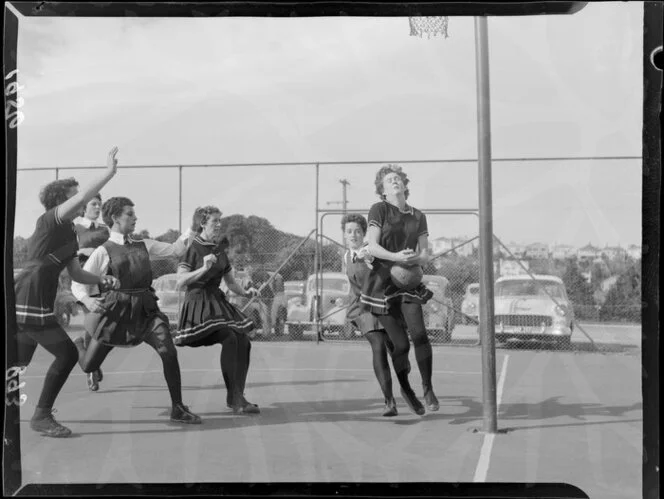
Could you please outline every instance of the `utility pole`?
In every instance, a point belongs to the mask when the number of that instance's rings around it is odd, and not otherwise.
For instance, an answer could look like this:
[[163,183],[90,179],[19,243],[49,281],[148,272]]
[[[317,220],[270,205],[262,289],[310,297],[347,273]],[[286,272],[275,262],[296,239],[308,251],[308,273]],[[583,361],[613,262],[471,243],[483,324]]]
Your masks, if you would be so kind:
[[[345,216],[347,212],[348,199],[347,198],[347,189],[350,183],[346,178],[338,180],[342,185],[342,201],[335,201],[327,202],[327,205],[341,204],[343,212],[342,216]],[[346,246],[345,238],[342,231],[342,237],[341,239],[345,249]]]
[[327,202],[328,205],[338,204],[342,204],[343,215],[345,215],[347,211],[348,200],[347,199],[347,188],[351,183],[346,179],[340,179],[339,181],[342,185],[342,201],[337,201]]

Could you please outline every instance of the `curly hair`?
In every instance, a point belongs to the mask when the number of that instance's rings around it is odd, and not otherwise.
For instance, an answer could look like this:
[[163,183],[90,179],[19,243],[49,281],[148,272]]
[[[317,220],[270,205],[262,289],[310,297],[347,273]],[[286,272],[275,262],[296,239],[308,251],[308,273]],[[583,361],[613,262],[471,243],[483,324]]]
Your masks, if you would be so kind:
[[375,181],[376,193],[381,199],[385,199],[384,188],[383,183],[384,177],[391,173],[397,173],[401,178],[403,182],[405,188],[404,195],[406,199],[408,199],[409,193],[408,184],[409,180],[405,172],[403,172],[402,167],[398,165],[394,164],[389,164],[379,168],[381,169],[377,172]]
[[68,178],[66,179],[61,179],[51,182],[42,188],[39,195],[40,202],[47,211],[65,202],[68,198],[67,194],[72,187],[78,187],[78,182],[73,178]]
[[192,222],[191,231],[200,234],[202,231],[202,226],[205,225],[212,214],[217,214],[221,215],[222,213],[220,209],[214,206],[209,205],[202,207],[197,207],[192,218]]
[[112,197],[102,204],[102,218],[104,222],[108,227],[112,227],[114,223],[113,217],[121,215],[125,206],[135,206],[133,202],[129,198],[123,197]]
[[345,231],[346,225],[349,223],[357,223],[361,228],[364,234],[366,234],[368,225],[366,218],[360,214],[347,214],[342,217],[341,224],[342,231]]

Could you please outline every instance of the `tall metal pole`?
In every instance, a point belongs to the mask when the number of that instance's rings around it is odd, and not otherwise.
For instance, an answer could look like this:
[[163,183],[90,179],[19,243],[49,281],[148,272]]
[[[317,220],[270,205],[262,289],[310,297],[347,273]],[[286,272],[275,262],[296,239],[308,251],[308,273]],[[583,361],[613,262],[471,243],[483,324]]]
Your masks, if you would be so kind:
[[490,100],[488,34],[487,17],[475,17],[475,32],[477,99],[479,178],[480,247],[480,333],[482,353],[483,407],[483,427],[485,433],[497,433],[496,373],[495,350],[493,245],[491,154]]
[[346,178],[339,180],[342,185],[342,203],[344,215],[346,214],[348,201],[347,200],[347,186],[351,184],[350,183]]
[[314,267],[315,277],[315,295],[313,315],[312,319],[315,323],[316,337],[316,343],[318,344],[320,340],[320,327],[318,319],[320,315],[319,312],[320,301],[319,292],[319,229],[319,175],[320,171],[319,164],[316,164],[315,189],[315,239]]
[[178,229],[181,235],[182,233],[182,172],[183,168],[182,165],[179,165],[178,168],[179,177],[178,181],[179,191],[178,197],[179,203],[179,211],[178,215],[179,221]]
[[59,168],[56,167],[55,172],[55,179],[58,180],[59,178]]

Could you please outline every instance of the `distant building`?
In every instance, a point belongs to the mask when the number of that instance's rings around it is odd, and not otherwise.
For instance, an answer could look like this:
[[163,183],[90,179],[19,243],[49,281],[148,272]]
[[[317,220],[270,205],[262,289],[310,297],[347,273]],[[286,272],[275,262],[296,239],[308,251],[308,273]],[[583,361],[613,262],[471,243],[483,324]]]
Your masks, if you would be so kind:
[[627,252],[625,249],[618,246],[616,247],[611,247],[607,246],[601,250],[601,255],[606,257],[612,260],[617,260],[626,258]]
[[549,249],[548,245],[541,243],[534,243],[527,246],[525,250],[525,256],[532,259],[549,259]]
[[601,252],[600,249],[593,246],[589,242],[589,244],[581,248],[577,252],[577,257],[581,260],[587,261],[590,260],[592,261],[601,256]]
[[630,245],[627,249],[627,253],[632,259],[637,260],[641,259],[642,255],[642,247],[637,245]]
[[526,248],[524,245],[512,242],[506,245],[509,252],[506,256],[513,256],[517,258],[523,258],[525,255]]
[[554,245],[551,251],[552,258],[558,260],[564,260],[576,256],[577,251],[573,246],[567,245]]
[[445,237],[441,237],[430,241],[430,248],[433,255],[445,252],[453,252],[461,256],[472,256],[474,248],[476,247],[476,241],[468,242],[471,238],[465,237],[449,238]]

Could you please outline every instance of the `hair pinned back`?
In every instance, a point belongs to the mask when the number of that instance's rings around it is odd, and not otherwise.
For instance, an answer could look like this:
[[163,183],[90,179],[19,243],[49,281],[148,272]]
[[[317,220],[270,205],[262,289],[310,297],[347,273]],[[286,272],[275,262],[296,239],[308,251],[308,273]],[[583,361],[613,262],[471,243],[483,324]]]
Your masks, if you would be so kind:
[[192,218],[192,223],[191,230],[199,235],[202,231],[202,226],[206,224],[211,215],[216,214],[222,214],[221,210],[214,206],[209,205],[202,207],[197,207]]
[[408,184],[409,180],[406,174],[403,170],[401,166],[394,164],[389,164],[380,168],[376,175],[375,183],[376,191],[380,198],[385,200],[383,181],[386,176],[391,173],[397,173],[401,178],[403,182],[405,188],[404,193],[405,198],[408,199],[409,193]]

